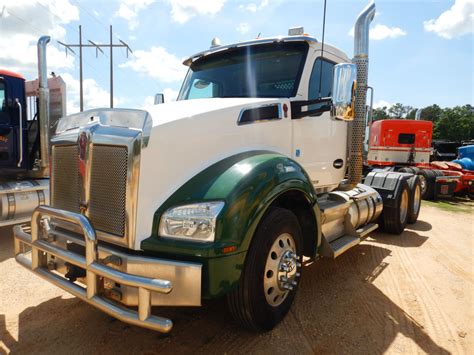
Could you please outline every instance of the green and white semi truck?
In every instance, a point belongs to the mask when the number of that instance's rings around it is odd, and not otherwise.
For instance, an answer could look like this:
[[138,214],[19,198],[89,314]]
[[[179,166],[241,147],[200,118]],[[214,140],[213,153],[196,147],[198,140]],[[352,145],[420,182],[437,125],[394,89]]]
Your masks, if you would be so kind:
[[334,258],[358,243],[381,224],[387,232],[401,233],[407,223],[415,222],[420,208],[418,179],[409,173],[372,172],[362,181],[362,156],[367,108],[368,48],[369,25],[375,13],[375,6],[372,2],[360,14],[355,25],[355,53],[352,61],[341,51],[314,38],[292,29],[286,37],[263,38],[227,45],[214,44],[211,48],[192,56],[184,62],[189,68],[177,101],[153,106],[146,110],[98,109],[68,116],[60,120],[51,143],[51,167],[50,206],[40,206],[33,212],[31,227],[14,227],[16,260],[38,275],[114,317],[132,324],[164,332],[172,330],[172,320],[152,314],[152,306],[200,306],[203,300],[226,296],[233,317],[245,327],[261,331],[272,329],[287,313],[297,293],[304,263],[322,256]]

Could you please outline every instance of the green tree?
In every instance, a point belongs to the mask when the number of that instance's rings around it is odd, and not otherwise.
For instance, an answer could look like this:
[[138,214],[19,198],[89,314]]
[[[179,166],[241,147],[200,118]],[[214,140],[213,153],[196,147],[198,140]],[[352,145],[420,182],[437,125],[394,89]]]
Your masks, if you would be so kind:
[[388,112],[392,118],[397,118],[402,119],[400,118],[405,118],[408,114],[413,108],[410,106],[404,106],[404,105],[400,103],[396,103],[389,108]]
[[414,108],[407,114],[406,119],[409,119],[414,120],[416,116],[417,108]]
[[384,107],[374,108],[372,113],[373,121],[381,120],[390,118],[387,111],[387,107],[385,105]]
[[442,111],[437,122],[435,122],[433,138],[436,139],[444,139],[456,141],[466,140],[470,140],[474,139],[474,111],[472,105],[466,105],[462,106],[458,106],[451,108],[447,108]]
[[423,108],[423,110],[421,114],[421,119],[424,120],[428,120],[433,122],[437,122],[439,119],[443,111],[437,104],[433,104],[433,105]]

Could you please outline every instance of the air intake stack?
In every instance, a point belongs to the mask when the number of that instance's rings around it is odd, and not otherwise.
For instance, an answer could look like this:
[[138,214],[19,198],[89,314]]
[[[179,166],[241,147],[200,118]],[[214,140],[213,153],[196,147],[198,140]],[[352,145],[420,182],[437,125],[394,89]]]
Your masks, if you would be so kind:
[[368,80],[368,61],[369,39],[369,32],[370,24],[374,17],[375,13],[375,4],[372,0],[359,15],[356,22],[354,30],[354,55],[353,62],[357,68],[357,82],[355,102],[355,118],[351,125],[350,149],[349,154],[350,161],[349,168],[349,183],[353,186],[360,182],[362,177],[363,157],[363,148],[366,124],[366,103]]

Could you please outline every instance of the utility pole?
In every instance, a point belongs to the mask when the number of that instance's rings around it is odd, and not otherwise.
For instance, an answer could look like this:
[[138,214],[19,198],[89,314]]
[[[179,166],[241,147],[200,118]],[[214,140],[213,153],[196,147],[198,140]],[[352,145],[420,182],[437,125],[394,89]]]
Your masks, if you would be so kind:
[[127,59],[129,52],[134,53],[131,49],[128,44],[119,39],[120,44],[113,44],[113,29],[111,24],[110,27],[110,42],[107,44],[98,44],[88,39],[89,44],[82,44],[82,29],[80,24],[79,26],[79,44],[67,44],[60,41],[56,41],[61,45],[64,46],[66,50],[66,56],[69,49],[75,56],[76,54],[73,48],[79,48],[80,78],[80,111],[82,112],[84,107],[83,102],[83,70],[82,53],[82,49],[86,47],[92,47],[96,49],[96,57],[98,57],[98,53],[99,51],[103,54],[102,48],[110,48],[110,107],[113,108],[113,48],[119,47],[126,48],[126,53]]

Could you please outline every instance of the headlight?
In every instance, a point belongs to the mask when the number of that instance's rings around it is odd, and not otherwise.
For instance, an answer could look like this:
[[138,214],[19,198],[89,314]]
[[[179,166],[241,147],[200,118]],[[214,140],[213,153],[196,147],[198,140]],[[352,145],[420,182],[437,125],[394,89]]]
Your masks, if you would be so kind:
[[224,202],[221,201],[217,202],[213,202],[199,203],[180,206],[168,209],[161,217],[159,229],[159,236],[164,237],[175,238],[192,240],[206,242],[214,241],[215,237],[216,219],[220,212],[224,206]]

